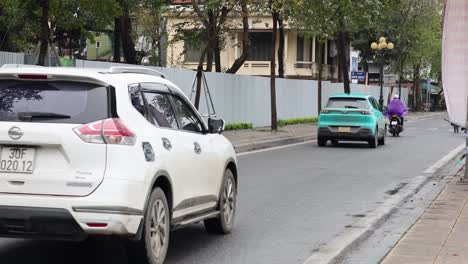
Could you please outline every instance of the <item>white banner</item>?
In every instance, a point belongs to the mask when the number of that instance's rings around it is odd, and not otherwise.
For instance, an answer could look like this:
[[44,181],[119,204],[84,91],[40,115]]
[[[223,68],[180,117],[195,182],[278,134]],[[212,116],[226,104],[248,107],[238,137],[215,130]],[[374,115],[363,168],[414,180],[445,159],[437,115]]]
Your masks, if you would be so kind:
[[468,91],[468,40],[467,36],[468,32],[468,1],[464,0],[445,0],[445,12],[443,36],[442,47],[442,76],[444,93],[446,101],[448,113],[452,122],[464,127],[466,120],[466,115]]

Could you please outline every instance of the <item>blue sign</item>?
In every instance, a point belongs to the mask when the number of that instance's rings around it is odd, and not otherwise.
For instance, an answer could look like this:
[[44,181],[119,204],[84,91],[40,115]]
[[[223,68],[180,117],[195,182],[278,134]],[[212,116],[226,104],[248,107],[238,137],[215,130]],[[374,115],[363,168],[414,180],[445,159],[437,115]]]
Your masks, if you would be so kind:
[[351,74],[351,79],[356,79],[360,81],[365,81],[365,72],[361,71],[352,71]]

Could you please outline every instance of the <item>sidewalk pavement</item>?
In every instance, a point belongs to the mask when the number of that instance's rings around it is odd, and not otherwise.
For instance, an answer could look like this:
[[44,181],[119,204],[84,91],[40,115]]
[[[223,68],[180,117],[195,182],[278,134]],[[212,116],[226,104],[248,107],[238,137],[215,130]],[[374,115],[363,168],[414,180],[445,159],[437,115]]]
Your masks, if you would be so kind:
[[435,264],[464,264],[468,263],[468,182],[460,182],[460,178],[464,170],[464,166],[451,181],[415,224],[413,225],[380,264],[424,264],[428,263]]
[[[259,128],[244,130],[238,130],[226,131],[222,134],[232,142],[237,153],[240,153],[254,150],[279,146],[313,140],[317,137],[317,124],[298,124],[296,125],[290,125],[278,128],[278,132],[273,132],[268,128]],[[410,122],[416,120],[429,118],[437,116],[444,116],[446,112],[418,112],[414,113],[410,113],[406,118],[406,122]]]

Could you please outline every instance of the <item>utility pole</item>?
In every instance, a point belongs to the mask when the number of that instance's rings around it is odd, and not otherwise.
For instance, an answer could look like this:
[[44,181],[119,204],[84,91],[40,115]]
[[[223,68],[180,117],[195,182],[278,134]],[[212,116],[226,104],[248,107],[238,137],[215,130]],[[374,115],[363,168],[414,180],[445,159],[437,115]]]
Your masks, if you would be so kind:
[[426,104],[427,112],[430,112],[431,104],[431,90],[430,86],[431,86],[430,82],[430,78],[428,77],[426,81]]
[[466,105],[467,109],[466,113],[466,117],[465,130],[464,132],[466,140],[466,147],[464,152],[465,154],[465,169],[464,180],[468,178],[468,152],[467,154],[468,148],[468,129],[467,131],[468,125],[468,98],[467,96]]
[[383,83],[384,81],[383,76],[384,72],[383,57],[381,62],[379,71],[380,73],[380,80],[379,78],[380,85],[380,89],[379,104],[379,108],[382,113],[383,111],[384,100],[383,97]]

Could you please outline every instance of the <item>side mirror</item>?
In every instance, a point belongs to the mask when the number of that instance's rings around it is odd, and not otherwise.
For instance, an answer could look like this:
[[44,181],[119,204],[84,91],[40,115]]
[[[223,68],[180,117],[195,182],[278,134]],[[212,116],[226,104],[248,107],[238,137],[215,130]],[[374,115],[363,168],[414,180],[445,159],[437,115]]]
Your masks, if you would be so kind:
[[210,118],[208,119],[209,133],[215,134],[213,133],[216,133],[220,134],[224,131],[225,127],[225,121],[222,119],[216,119]]

